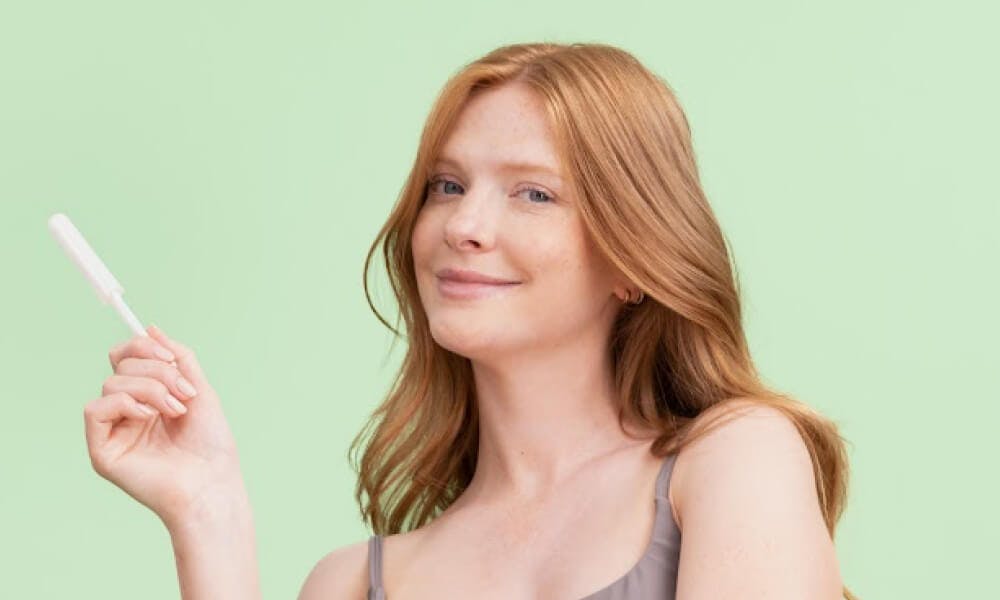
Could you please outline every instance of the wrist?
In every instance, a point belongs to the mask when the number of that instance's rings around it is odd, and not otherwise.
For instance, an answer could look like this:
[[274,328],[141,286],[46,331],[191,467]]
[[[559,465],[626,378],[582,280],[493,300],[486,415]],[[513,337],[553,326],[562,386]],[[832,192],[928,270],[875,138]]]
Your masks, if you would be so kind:
[[181,517],[168,524],[178,574],[181,596],[184,600],[215,600],[224,599],[259,600],[261,596],[259,586],[254,525],[249,500],[241,487],[217,496],[203,496],[200,501]]
[[210,534],[218,530],[225,530],[247,526],[252,528],[253,516],[249,496],[241,480],[230,483],[221,483],[202,493],[188,502],[175,513],[165,517],[163,521],[172,537],[192,535]]

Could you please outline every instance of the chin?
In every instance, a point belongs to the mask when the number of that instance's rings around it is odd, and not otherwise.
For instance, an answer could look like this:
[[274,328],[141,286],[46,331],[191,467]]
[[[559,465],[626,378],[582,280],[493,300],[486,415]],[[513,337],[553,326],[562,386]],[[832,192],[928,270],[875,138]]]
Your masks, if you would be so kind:
[[498,327],[496,322],[491,322],[487,319],[470,316],[457,316],[453,318],[430,318],[430,331],[433,338],[440,346],[452,352],[470,359],[480,359],[496,353],[504,344],[504,340],[500,339],[502,327]]

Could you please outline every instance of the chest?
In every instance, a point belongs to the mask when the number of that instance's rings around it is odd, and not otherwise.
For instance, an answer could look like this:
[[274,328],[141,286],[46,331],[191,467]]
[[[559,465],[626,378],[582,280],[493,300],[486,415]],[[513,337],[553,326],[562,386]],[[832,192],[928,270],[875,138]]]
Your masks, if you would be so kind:
[[572,499],[532,514],[506,515],[497,510],[489,514],[472,511],[442,521],[423,535],[391,548],[387,545],[383,558],[383,582],[389,600],[437,600],[441,598],[580,600],[616,582],[634,567],[648,549],[656,515],[652,490],[647,494],[637,494],[611,490]]

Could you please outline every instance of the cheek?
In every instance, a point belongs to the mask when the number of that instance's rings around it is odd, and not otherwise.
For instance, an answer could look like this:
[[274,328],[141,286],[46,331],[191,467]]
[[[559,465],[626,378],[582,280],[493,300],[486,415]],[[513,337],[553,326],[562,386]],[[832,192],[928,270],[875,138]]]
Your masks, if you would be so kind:
[[439,215],[431,211],[424,210],[418,215],[411,234],[410,245],[417,286],[417,290],[425,310],[436,312],[435,290],[436,280],[432,272],[437,258],[441,254],[444,243],[443,224]]
[[411,250],[416,267],[425,266],[432,254],[434,249],[433,242],[434,236],[433,232],[434,224],[432,219],[429,219],[427,213],[423,212],[418,214],[411,236]]
[[613,289],[613,282],[608,273],[604,262],[576,237],[560,247],[545,251],[541,258],[544,262],[544,272],[539,272],[536,280],[539,284],[530,298],[535,326],[553,336],[571,335],[589,327],[602,324]]
[[570,301],[583,295],[592,295],[602,285],[603,275],[598,264],[587,245],[576,235],[552,236],[547,237],[544,233],[534,238],[538,242],[531,247],[533,261],[536,266],[536,281],[542,283],[541,287],[561,301]]

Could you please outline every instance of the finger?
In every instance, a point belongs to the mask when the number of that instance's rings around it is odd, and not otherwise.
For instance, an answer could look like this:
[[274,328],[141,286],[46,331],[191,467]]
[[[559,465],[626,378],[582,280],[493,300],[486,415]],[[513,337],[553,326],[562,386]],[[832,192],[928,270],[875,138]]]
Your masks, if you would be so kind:
[[197,392],[192,383],[182,376],[176,367],[159,360],[127,357],[120,361],[115,374],[154,379],[164,384],[172,395],[178,398],[187,399],[195,396]]
[[178,369],[195,387],[199,391],[208,387],[208,383],[193,350],[182,344],[168,337],[155,325],[151,325],[146,329],[152,338],[172,352],[175,356]]
[[123,359],[130,356],[154,359],[169,362],[176,360],[175,354],[151,337],[136,335],[130,339],[114,346],[109,352],[109,360],[113,370],[117,369],[118,363]]
[[179,399],[172,395],[167,387],[160,381],[146,377],[138,377],[116,374],[107,378],[102,388],[102,394],[106,396],[121,392],[128,394],[139,401],[155,408],[166,416],[177,417],[187,412],[187,408]]
[[124,418],[131,418],[143,421],[153,418],[157,414],[155,410],[141,403],[127,393],[117,392],[102,397],[87,403],[84,408],[85,433],[92,460],[99,459],[99,450],[109,438],[114,424]]

